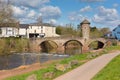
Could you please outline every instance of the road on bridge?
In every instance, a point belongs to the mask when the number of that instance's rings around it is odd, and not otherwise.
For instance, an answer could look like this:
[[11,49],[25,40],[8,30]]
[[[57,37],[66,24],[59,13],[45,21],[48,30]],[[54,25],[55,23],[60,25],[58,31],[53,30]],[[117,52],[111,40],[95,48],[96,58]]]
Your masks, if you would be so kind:
[[120,51],[117,51],[109,54],[105,54],[97,58],[90,61],[75,69],[59,77],[53,80],[89,80],[93,77],[103,68],[115,57],[120,54]]

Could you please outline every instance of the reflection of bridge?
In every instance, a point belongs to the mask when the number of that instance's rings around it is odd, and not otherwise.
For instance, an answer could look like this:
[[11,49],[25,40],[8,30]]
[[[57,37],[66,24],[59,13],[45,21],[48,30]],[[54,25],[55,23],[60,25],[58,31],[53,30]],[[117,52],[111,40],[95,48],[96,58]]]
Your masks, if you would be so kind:
[[82,47],[82,52],[90,51],[89,50],[89,45],[93,42],[97,41],[98,42],[98,46],[99,48],[103,48],[105,46],[106,42],[107,41],[103,38],[90,39],[86,40],[82,38],[70,37],[72,38],[62,38],[58,37],[60,38],[43,38],[31,40],[30,44],[31,44],[33,51],[35,51],[40,52],[41,50],[41,44],[46,41],[50,41],[54,42],[57,46],[57,52],[62,52],[62,54],[65,50],[65,48],[68,42],[73,41],[77,41]]

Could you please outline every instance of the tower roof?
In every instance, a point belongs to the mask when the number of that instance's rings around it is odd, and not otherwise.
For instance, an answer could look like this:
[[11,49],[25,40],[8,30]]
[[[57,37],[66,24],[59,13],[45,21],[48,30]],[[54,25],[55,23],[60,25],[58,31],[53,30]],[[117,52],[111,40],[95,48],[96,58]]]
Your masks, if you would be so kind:
[[90,24],[90,23],[86,18],[85,20],[80,23],[82,24]]

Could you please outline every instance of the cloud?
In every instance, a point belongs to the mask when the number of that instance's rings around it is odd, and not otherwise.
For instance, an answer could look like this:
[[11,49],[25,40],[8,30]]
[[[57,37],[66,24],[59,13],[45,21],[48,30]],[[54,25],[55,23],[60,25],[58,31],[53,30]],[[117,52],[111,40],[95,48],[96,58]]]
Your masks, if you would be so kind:
[[88,14],[84,12],[89,12],[93,9],[89,6],[85,6],[85,7],[80,9],[79,11],[71,12],[68,17],[70,21],[76,21],[74,22],[78,21],[76,22],[80,21],[79,22],[84,20],[85,19],[89,19],[89,20],[91,19],[87,16],[85,15]]
[[15,17],[20,20],[21,23],[24,23],[22,22],[27,23],[32,21],[35,22],[39,16],[42,16],[44,22],[44,19],[47,23],[48,22],[52,19],[57,20],[59,17],[60,19],[61,13],[61,12],[60,8],[56,6],[46,5],[46,3],[47,3],[51,0],[34,0],[36,1],[32,0],[28,0],[30,1],[24,0],[11,0],[12,2],[12,7],[14,12],[13,12]]
[[118,7],[120,5],[116,3],[112,5],[114,6],[112,7]]
[[36,12],[33,10],[31,10],[31,12],[30,10],[27,16],[27,17],[35,19],[33,18],[36,16]]
[[50,19],[49,22],[49,23],[56,24],[58,22],[54,19]]
[[26,0],[11,0],[11,3],[13,3],[13,5],[22,6],[20,5],[27,7],[38,8],[42,5],[44,5],[44,4],[49,2],[49,0],[28,0],[30,1]]
[[19,18],[20,23],[23,24],[35,23],[37,21],[32,19],[26,18]]
[[24,6],[19,7],[15,6],[12,6],[14,12],[13,12],[15,17],[20,17],[25,16],[22,14],[26,14],[26,13],[28,9],[29,8],[22,7]]
[[106,0],[80,0],[78,1],[85,2],[102,2]]
[[70,15],[68,17],[70,21],[78,21],[79,22],[85,20],[83,19],[88,19],[88,17],[84,15],[80,14],[77,12],[74,12],[70,13]]
[[89,6],[87,6],[85,7],[81,9],[80,8],[80,12],[88,12],[92,10],[93,9]]
[[[15,18],[19,19],[22,24],[24,22],[24,23],[27,23],[32,21],[36,21],[37,16],[38,17],[37,13],[34,10],[27,7],[24,7],[24,6],[19,6],[19,7],[18,6],[12,6],[14,15]],[[30,21],[30,20],[32,20]]]
[[119,15],[117,10],[113,8],[105,8],[104,6],[100,6],[98,9],[98,13],[94,15],[93,20],[95,23],[103,24],[108,25],[109,25],[113,26],[114,24],[114,26],[119,24],[117,23],[120,23],[120,15]]
[[41,13],[43,18],[46,19],[52,19],[50,18],[54,19],[58,19],[61,15],[61,9],[60,11],[59,7],[49,6],[44,6],[44,7],[40,9],[40,13]]

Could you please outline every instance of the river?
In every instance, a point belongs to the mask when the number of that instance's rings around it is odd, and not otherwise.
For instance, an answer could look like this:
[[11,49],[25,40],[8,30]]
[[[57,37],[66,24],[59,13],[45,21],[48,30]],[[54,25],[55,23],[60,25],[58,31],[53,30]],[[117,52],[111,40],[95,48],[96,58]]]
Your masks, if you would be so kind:
[[69,55],[67,55],[61,54],[63,55],[59,54],[53,54],[41,53],[37,54],[39,53],[16,53],[11,55],[5,56],[0,56],[0,70],[4,70],[11,69],[18,67],[22,65],[29,65],[37,62],[42,63],[46,62],[47,61],[61,59],[69,57]]

